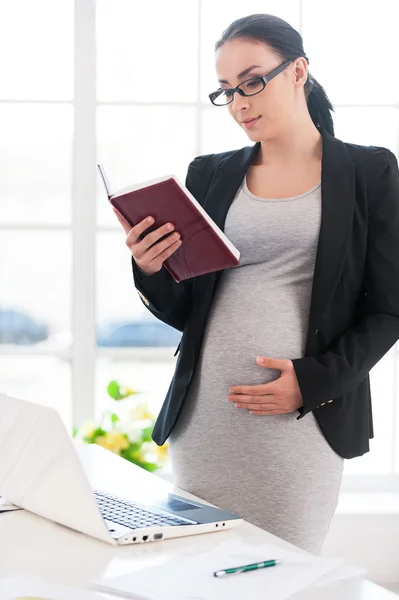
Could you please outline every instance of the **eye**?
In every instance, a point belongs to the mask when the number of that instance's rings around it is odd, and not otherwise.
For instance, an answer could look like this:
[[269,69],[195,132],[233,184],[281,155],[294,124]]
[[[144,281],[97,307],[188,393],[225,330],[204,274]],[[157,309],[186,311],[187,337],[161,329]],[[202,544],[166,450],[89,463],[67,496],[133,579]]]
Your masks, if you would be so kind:
[[243,84],[242,83],[242,88],[247,94],[248,95],[252,95],[262,90],[264,86],[263,84],[263,80],[261,78],[257,77],[256,78],[252,78]]
[[226,97],[229,98],[232,96],[232,90],[228,89],[223,89],[223,92]]
[[260,78],[253,78],[247,82],[247,87],[251,88],[255,88],[259,86],[261,83],[261,82]]

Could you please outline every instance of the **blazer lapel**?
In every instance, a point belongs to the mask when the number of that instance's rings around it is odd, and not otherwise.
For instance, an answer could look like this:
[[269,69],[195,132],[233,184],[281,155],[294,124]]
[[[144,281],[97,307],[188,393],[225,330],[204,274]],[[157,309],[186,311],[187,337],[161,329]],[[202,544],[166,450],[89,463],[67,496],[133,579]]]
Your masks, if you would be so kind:
[[355,200],[355,168],[343,142],[324,132],[323,139],[322,174],[321,181],[322,209],[322,216],[315,265],[309,320],[309,336],[313,336],[317,327],[320,322],[338,283],[343,269],[352,229]]
[[[343,267],[351,231],[355,199],[355,173],[353,164],[343,142],[324,132],[323,137],[322,171],[321,182],[322,210],[321,223],[315,265],[310,308],[307,348],[338,283]],[[260,146],[260,141],[253,146],[244,148],[233,153],[218,167],[204,201],[204,208],[223,232],[228,210],[249,167]],[[207,312],[209,304],[223,271],[219,271],[194,278],[194,298],[201,298],[201,308]]]

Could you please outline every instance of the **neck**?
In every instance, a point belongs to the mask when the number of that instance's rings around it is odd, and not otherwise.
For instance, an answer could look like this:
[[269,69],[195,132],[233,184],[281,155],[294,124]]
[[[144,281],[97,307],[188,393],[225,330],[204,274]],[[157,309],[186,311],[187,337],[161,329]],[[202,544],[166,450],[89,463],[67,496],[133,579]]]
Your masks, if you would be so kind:
[[284,165],[313,160],[321,160],[322,156],[322,137],[320,133],[314,125],[309,116],[309,121],[303,125],[299,123],[290,124],[290,128],[276,136],[277,137],[261,141],[256,164],[261,165]]

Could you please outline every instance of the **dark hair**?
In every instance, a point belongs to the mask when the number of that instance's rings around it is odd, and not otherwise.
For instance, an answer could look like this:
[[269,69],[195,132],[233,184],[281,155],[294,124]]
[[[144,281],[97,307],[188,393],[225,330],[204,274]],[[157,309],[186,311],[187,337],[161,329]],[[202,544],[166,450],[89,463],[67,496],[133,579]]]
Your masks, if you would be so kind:
[[[288,23],[282,19],[273,15],[265,14],[253,14],[234,21],[224,30],[221,39],[215,43],[215,51],[228,41],[240,38],[251,41],[262,42],[266,44],[276,52],[284,62],[288,60],[300,57],[304,57],[309,65],[309,60],[304,51],[302,36]],[[308,73],[308,78],[304,86],[304,90],[310,115],[314,124],[320,132],[326,131],[334,136],[334,126],[331,113],[334,109],[322,86]]]

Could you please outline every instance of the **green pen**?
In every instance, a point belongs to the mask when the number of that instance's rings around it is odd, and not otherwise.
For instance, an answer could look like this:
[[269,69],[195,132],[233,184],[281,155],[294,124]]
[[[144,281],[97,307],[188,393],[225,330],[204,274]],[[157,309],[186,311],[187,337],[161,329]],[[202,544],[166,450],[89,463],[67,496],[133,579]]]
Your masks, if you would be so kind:
[[282,563],[282,560],[276,559],[274,560],[270,560],[257,563],[254,563],[238,567],[221,570],[214,572],[214,577],[221,577],[227,575],[233,574],[250,571],[273,566]]

